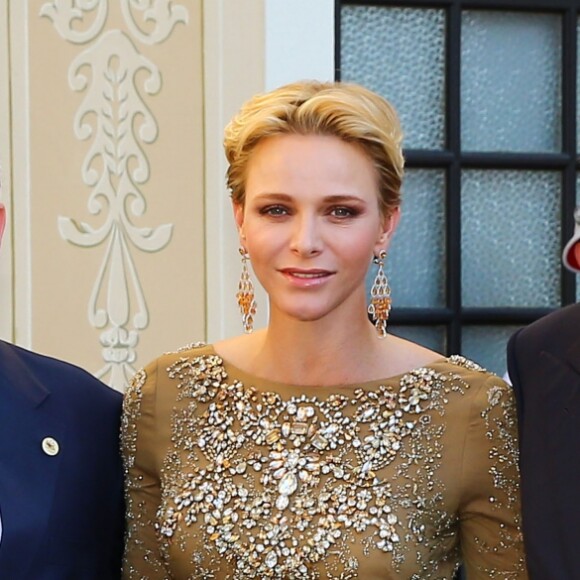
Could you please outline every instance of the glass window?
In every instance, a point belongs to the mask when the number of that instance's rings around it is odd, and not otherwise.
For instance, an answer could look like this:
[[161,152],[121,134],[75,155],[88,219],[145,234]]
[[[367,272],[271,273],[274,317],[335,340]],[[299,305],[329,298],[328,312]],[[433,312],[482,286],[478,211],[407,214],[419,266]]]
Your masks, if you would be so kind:
[[464,356],[476,361],[482,366],[488,370],[502,376],[506,373],[507,368],[506,355],[506,344],[512,334],[518,330],[522,326],[510,325],[504,326],[470,326],[464,329],[463,336],[462,352]]
[[446,349],[446,334],[444,326],[429,327],[412,325],[406,326],[390,324],[388,331],[392,334],[423,345],[439,353],[445,353]]
[[494,12],[465,10],[462,14],[461,47],[461,142],[463,150],[478,151],[561,151],[561,71],[562,49],[561,35],[562,23],[559,15],[515,12]]
[[445,12],[441,10],[431,10],[404,8],[386,8],[375,6],[354,6],[344,5],[341,14],[341,79],[355,81],[389,98],[398,111],[405,134],[406,147],[442,149],[445,143]]
[[397,0],[377,0],[368,4],[353,0],[338,0],[337,79],[361,83],[387,97],[399,111],[406,136],[404,142],[407,171],[403,188],[402,221],[392,242],[386,265],[392,291],[391,331],[440,351],[463,354],[502,375],[505,370],[505,345],[514,330],[565,304],[580,300],[575,275],[565,272],[560,261],[562,248],[573,232],[572,208],[580,198],[577,145],[580,141],[579,98],[580,60],[575,52],[580,44],[580,0],[535,1],[503,0],[491,11],[487,0]]
[[445,174],[442,170],[409,169],[406,174],[403,190],[402,218],[392,241],[386,268],[392,290],[394,307],[441,307],[445,305]]
[[560,217],[561,176],[558,172],[483,170],[467,170],[463,173],[461,193],[462,205],[461,225],[462,303],[468,307],[557,307],[560,302]]

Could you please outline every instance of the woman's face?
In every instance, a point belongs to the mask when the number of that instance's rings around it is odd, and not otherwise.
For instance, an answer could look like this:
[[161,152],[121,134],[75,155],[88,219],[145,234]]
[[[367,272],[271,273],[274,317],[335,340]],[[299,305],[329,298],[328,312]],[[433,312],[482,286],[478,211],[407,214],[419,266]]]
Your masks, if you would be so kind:
[[269,295],[272,316],[279,314],[305,321],[319,320],[333,312],[354,308],[366,316],[365,274],[374,255],[386,247],[400,215],[397,211],[387,218],[380,213],[376,171],[371,161],[361,149],[332,136],[292,135],[269,137],[257,145],[248,163],[245,204],[234,207],[241,243],[249,254],[255,274]]

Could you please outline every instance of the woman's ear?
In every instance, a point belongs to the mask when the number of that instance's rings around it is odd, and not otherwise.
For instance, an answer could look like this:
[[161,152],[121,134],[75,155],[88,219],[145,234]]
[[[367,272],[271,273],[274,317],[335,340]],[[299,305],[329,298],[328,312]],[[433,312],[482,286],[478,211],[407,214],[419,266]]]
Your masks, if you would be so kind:
[[241,204],[236,202],[232,202],[233,211],[234,213],[234,217],[236,224],[241,245],[244,246],[245,235],[243,231],[244,221],[244,206]]
[[382,250],[388,250],[392,237],[396,230],[400,220],[401,214],[400,207],[396,207],[389,215],[385,215],[382,220],[381,227],[375,250],[375,256]]

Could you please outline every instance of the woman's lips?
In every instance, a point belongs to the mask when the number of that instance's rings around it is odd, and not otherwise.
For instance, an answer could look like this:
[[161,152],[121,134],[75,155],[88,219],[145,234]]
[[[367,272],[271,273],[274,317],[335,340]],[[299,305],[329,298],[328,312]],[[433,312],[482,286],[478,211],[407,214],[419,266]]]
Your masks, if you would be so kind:
[[279,270],[291,284],[301,287],[305,287],[318,286],[327,281],[330,277],[334,275],[334,272],[320,269],[305,269],[286,268]]

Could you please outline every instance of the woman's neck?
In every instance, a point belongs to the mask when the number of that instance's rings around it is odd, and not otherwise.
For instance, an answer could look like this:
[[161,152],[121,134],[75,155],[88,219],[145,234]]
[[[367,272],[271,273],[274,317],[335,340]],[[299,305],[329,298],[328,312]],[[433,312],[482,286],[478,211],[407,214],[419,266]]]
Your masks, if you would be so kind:
[[365,317],[339,326],[327,320],[308,322],[293,320],[278,320],[273,316],[268,328],[255,337],[254,345],[246,361],[246,367],[252,374],[290,384],[305,385],[322,385],[349,384],[354,382],[369,380],[369,372],[374,375],[371,361],[376,359],[379,352],[384,348],[384,344],[378,339],[372,326]]

